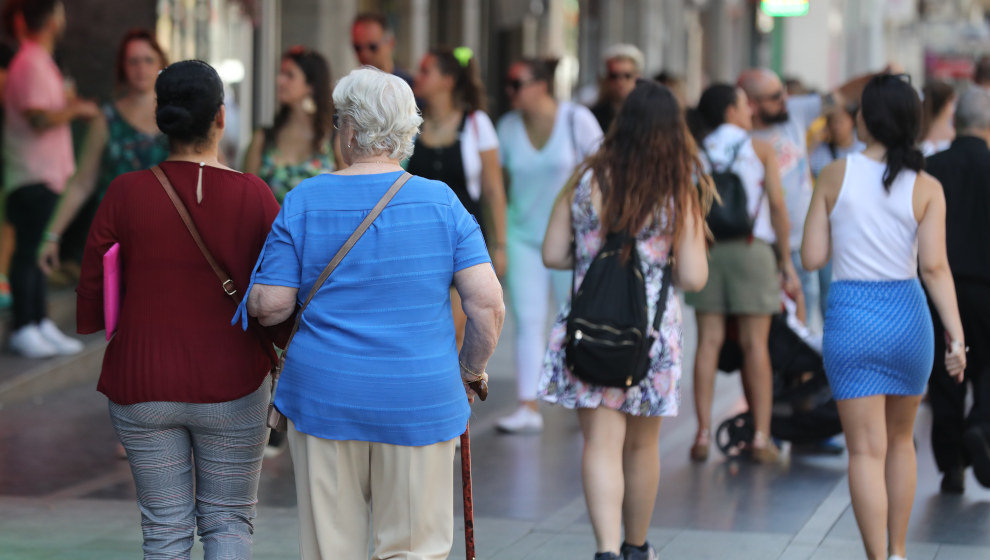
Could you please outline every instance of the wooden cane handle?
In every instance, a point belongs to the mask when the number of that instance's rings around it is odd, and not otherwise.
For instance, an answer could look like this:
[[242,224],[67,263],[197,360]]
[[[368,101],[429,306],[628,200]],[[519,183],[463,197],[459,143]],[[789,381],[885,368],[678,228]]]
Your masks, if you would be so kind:
[[483,379],[479,379],[470,383],[469,382],[469,387],[475,392],[481,401],[485,401],[488,395],[488,387],[487,382]]

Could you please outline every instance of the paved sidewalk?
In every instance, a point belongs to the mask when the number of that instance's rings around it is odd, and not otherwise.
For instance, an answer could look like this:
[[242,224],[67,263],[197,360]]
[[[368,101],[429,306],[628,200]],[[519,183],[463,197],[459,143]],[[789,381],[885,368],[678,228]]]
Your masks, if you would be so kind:
[[[864,557],[848,499],[845,456],[790,455],[780,466],[766,467],[725,461],[716,450],[707,464],[691,464],[686,457],[695,430],[690,399],[690,374],[685,376],[682,387],[683,405],[680,417],[666,420],[661,435],[662,476],[650,537],[664,559],[843,560]],[[90,383],[45,394],[0,410],[0,560],[57,559],[139,559],[141,537],[133,486],[127,464],[115,457],[115,439],[107,417],[106,402]],[[496,418],[514,408],[514,385],[511,375],[511,331],[509,326],[491,366],[492,398],[476,407],[472,421],[477,551],[480,559],[521,560],[591,559],[594,545],[580,484],[581,439],[575,416],[569,411],[545,406],[546,430],[539,436],[501,436],[492,429]],[[965,496],[940,496],[928,438],[930,415],[923,406],[917,427],[919,483],[910,532],[910,560],[990,560],[990,493],[969,476]],[[295,498],[289,453],[265,460],[255,538],[255,558],[262,560],[298,558]],[[742,406],[737,375],[720,376],[715,407],[717,418],[726,418]],[[451,558],[463,558],[462,533],[458,524]],[[685,348],[694,348],[692,323],[685,326]],[[454,504],[459,519],[461,505]]]

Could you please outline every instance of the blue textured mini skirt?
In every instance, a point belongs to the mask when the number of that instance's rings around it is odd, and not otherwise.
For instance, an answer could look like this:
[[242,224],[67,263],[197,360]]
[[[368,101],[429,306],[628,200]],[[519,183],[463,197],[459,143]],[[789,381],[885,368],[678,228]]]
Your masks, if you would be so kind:
[[830,284],[824,327],[823,354],[825,370],[835,399],[839,400],[878,395],[919,395],[924,392],[932,368],[934,356],[934,336],[931,316],[919,279],[894,281],[873,281],[839,280]]

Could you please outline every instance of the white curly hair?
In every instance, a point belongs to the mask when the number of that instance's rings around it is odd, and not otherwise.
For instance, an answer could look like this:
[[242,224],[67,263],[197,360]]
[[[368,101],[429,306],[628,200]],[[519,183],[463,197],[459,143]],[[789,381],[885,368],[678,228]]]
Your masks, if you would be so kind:
[[403,160],[412,154],[415,137],[423,120],[419,113],[413,92],[410,87],[403,79],[370,66],[366,66],[352,71],[337,83],[332,95],[336,111],[342,120],[351,125],[355,133],[355,145],[351,147],[357,155],[366,156],[385,155],[391,159]]

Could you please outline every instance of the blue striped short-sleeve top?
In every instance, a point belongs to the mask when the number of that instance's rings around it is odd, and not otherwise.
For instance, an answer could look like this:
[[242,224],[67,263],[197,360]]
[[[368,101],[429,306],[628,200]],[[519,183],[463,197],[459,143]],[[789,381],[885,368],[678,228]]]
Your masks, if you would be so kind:
[[[470,411],[460,379],[449,291],[455,271],[491,262],[478,224],[444,183],[414,177],[408,181],[329,278],[307,308],[291,346],[275,397],[276,404],[301,432],[326,439],[370,441],[417,446],[450,440],[464,431]],[[304,181],[287,194],[258,262],[251,282],[299,288],[298,301],[302,303],[325,265],[402,172],[367,175],[321,175]]]

